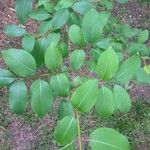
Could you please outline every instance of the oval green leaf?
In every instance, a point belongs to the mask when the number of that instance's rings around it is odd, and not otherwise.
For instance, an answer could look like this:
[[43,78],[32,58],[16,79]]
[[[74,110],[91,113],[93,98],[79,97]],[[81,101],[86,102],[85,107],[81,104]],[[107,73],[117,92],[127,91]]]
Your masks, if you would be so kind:
[[76,71],[82,67],[84,63],[85,59],[85,52],[83,50],[79,49],[77,50],[75,50],[71,53],[70,58],[71,68],[72,66],[73,71]]
[[77,25],[72,25],[69,29],[69,37],[72,43],[77,45],[82,46],[84,45],[84,38],[81,28]]
[[15,82],[15,77],[10,71],[0,68],[0,87],[3,86],[4,86],[11,84],[14,80]]
[[54,95],[63,96],[67,96],[69,94],[70,88],[70,83],[67,76],[65,74],[61,73],[62,74],[53,75],[50,80],[50,84],[53,90]]
[[62,26],[66,24],[69,18],[69,13],[68,9],[61,9],[57,11],[54,15],[52,22],[52,26],[53,30],[57,30],[61,28]]
[[22,43],[22,47],[29,52],[31,52],[33,50],[35,42],[35,39],[33,35],[28,35],[24,37],[23,36]]
[[9,24],[7,25],[6,25],[3,31],[7,36],[12,37],[18,37],[23,36],[27,34],[27,31],[23,28],[14,24]]
[[87,81],[77,88],[76,89],[73,93],[71,97],[71,102],[74,107],[81,112],[86,112],[90,111],[90,110],[95,104],[97,99],[98,93],[98,80],[94,79],[91,79]]
[[100,55],[97,63],[97,73],[100,78],[104,80],[109,80],[113,78],[117,71],[119,66],[119,59],[117,54],[111,47],[109,48]]
[[102,117],[109,117],[114,113],[115,109],[115,103],[113,93],[109,88],[103,86],[99,91],[99,93],[97,101],[95,106],[96,110],[97,113]]
[[94,43],[98,41],[98,39],[99,41],[104,27],[108,19],[108,14],[104,13],[106,14],[98,14],[98,12],[94,9],[92,9],[88,11],[85,15],[83,19],[82,25],[82,29],[84,36],[85,40],[90,43]]
[[130,110],[131,106],[131,100],[128,94],[125,89],[124,89],[120,86],[119,85],[115,85],[113,92],[114,90],[114,97],[117,109],[121,112],[128,112]]
[[29,16],[29,15],[32,11],[32,5],[33,1],[31,0],[16,0],[15,7],[17,8],[15,8],[16,10],[16,14],[21,23],[23,24],[28,20]]
[[21,114],[25,111],[27,104],[27,89],[24,82],[23,81],[19,81],[14,83],[10,86],[9,91],[9,104],[10,108],[13,112],[17,114]]
[[31,86],[30,93],[31,91],[31,105],[33,110],[38,116],[39,117],[43,117],[49,112],[52,105],[53,97],[52,90],[49,84],[46,82],[42,80],[37,80],[33,82]]
[[5,61],[6,65],[8,66],[11,71],[18,75],[23,77],[30,76],[35,74],[37,69],[35,60],[32,56],[32,55],[27,52],[27,51],[19,49],[9,49],[7,50],[2,52],[2,56]]
[[137,41],[141,43],[143,43],[147,41],[149,36],[149,31],[147,30],[143,30],[145,31],[141,31],[138,35]]
[[67,116],[74,116],[74,111],[71,103],[70,102],[66,100],[62,100],[59,105],[58,108],[58,119],[60,120]]
[[89,138],[90,144],[91,149],[94,150],[131,150],[131,148],[128,140],[125,136],[121,134],[117,131],[115,129],[107,128],[99,128],[95,130],[90,134]]
[[53,71],[54,70],[55,70],[62,66],[62,62],[63,60],[62,55],[58,48],[55,44],[52,43],[48,48],[45,53],[45,63],[48,68]]
[[131,80],[138,69],[140,68],[141,64],[141,60],[139,56],[135,55],[131,57],[130,57],[120,65],[119,69],[116,75],[116,80],[119,82],[123,83],[127,83]]
[[63,146],[68,144],[72,142],[72,140],[76,138],[77,136],[77,121],[74,117],[70,116],[67,116],[60,121],[55,129],[54,136],[59,145]]

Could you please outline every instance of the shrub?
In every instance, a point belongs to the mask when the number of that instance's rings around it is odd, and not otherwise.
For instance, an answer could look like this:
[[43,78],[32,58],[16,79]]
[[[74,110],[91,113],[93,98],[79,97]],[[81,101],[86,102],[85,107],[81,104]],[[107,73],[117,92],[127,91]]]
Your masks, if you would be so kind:
[[[94,107],[97,114],[101,117],[110,117],[118,111],[125,113],[129,111],[131,107],[131,100],[127,92],[130,87],[130,81],[135,80],[139,83],[150,83],[148,72],[148,66],[142,66],[140,62],[149,56],[149,49],[145,44],[149,36],[148,30],[143,30],[131,27],[127,24],[122,23],[110,12],[113,7],[113,2],[109,0],[105,1],[92,1],[83,0],[79,1],[67,0],[52,1],[46,0],[36,0],[36,7],[32,12],[32,1],[26,0],[16,0],[16,14],[21,24],[26,23],[29,17],[39,21],[39,26],[36,34],[27,32],[23,27],[12,24],[6,25],[4,31],[7,36],[14,37],[22,37],[22,48],[18,49],[12,48],[2,51],[1,54],[9,70],[0,68],[0,86],[8,86],[9,90],[9,104],[11,111],[17,114],[21,114],[25,112],[27,105],[27,100],[30,96],[31,105],[32,109],[37,116],[41,118],[48,113],[52,106],[54,99],[58,97],[60,101],[58,109],[58,124],[55,129],[54,137],[61,149],[75,149],[73,143],[78,136],[80,150],[82,149],[82,144],[80,126],[80,113],[88,112]],[[98,128],[89,135],[89,144],[92,150],[114,150],[118,149],[125,150],[130,150],[130,145],[126,137],[114,129],[108,128]],[[30,78],[34,80],[29,90],[26,86],[26,80]],[[85,69],[89,71],[86,77],[79,74],[81,69]],[[37,75],[37,71],[44,67],[48,73]],[[97,11],[98,4],[102,6],[103,11]],[[127,0],[116,0],[121,3],[127,2]],[[71,65],[65,64],[65,59]],[[79,76],[72,76],[73,72]],[[62,39],[62,33],[65,38]]]

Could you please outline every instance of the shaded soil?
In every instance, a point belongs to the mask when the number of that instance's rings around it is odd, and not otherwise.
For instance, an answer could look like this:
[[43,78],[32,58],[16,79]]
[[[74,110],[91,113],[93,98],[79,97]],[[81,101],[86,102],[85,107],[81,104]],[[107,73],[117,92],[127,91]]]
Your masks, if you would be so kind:
[[[30,108],[28,108],[27,113],[22,116],[17,116],[11,113],[9,109],[6,92],[6,89],[2,88],[4,89],[0,89],[0,146],[0,150],[53,150],[58,149],[53,139],[54,126],[57,120],[56,116],[56,112],[58,104],[58,101],[55,102],[52,110],[44,119],[40,120],[31,112]],[[102,120],[94,115],[94,111],[82,117],[83,140],[86,143],[87,137],[90,131],[94,129],[96,124],[99,128],[99,126],[105,126],[114,127],[118,129],[129,137],[136,139],[130,139],[133,143],[135,145],[134,150],[149,150],[150,136],[150,129],[141,123],[145,122],[150,125],[150,122],[146,122],[147,121],[150,116],[148,116],[150,108],[149,104],[145,103],[142,105],[141,110],[147,108],[146,113],[142,111],[140,115],[135,113],[139,108],[135,106],[135,108],[129,114],[125,115],[117,116],[109,120]],[[134,0],[130,0],[128,4],[122,5],[116,3],[113,13],[119,17],[124,22],[129,22],[132,26],[140,28],[146,28],[150,30],[150,9],[148,5],[142,5],[138,3]],[[6,37],[2,31],[5,25],[10,23],[19,24],[15,14],[14,6],[14,0],[0,0],[0,50],[12,47],[16,48],[20,47],[20,38],[10,38]],[[134,100],[138,100],[137,99],[145,101],[149,103],[150,101],[150,85],[145,85],[139,86],[135,85],[131,88],[130,93]],[[31,20],[23,26],[27,31],[31,32],[36,32],[37,26],[37,22]],[[5,66],[2,59],[0,57],[0,68]],[[126,126],[126,122],[131,122],[130,126]],[[89,149],[86,144],[85,144],[85,149]],[[143,119],[146,114],[146,121]],[[137,124],[132,124],[135,120]],[[135,118],[138,116],[143,118]],[[86,74],[85,72],[82,74]]]

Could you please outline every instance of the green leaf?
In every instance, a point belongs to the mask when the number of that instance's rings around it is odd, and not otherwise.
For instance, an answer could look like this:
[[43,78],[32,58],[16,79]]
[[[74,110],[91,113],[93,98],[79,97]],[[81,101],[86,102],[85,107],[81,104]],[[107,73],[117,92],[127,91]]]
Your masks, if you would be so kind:
[[100,55],[97,63],[97,73],[100,78],[104,80],[109,80],[113,78],[117,71],[119,66],[119,59],[117,54],[111,47],[109,48]]
[[83,1],[75,2],[72,7],[73,10],[78,13],[82,15],[83,15],[89,11],[93,6],[92,6],[91,2],[84,0]]
[[85,15],[83,19],[82,25],[82,29],[84,36],[85,40],[87,40],[87,42],[92,43],[93,43],[97,42],[100,38],[102,34],[103,29],[108,20],[108,15],[107,13],[103,13],[99,14],[98,13],[95,9],[92,9],[88,11]]
[[110,46],[110,42],[109,38],[105,38],[101,40],[97,43],[96,42],[96,47],[99,48],[104,49],[108,49]]
[[29,15],[32,11],[32,0],[16,0],[15,3],[16,14],[21,23],[23,24],[28,20],[29,16]]
[[40,27],[39,25],[38,32],[41,34],[45,34],[48,30],[52,30],[52,20],[46,20],[42,22],[41,21]]
[[59,44],[59,49],[63,57],[63,58],[67,57],[69,52],[68,49],[67,44],[66,44],[62,42],[60,43]]
[[141,65],[141,61],[139,56],[135,55],[129,58],[121,64],[118,71],[116,75],[116,80],[119,82],[124,83],[128,83],[133,77],[133,76],[136,72],[140,66]]
[[135,75],[135,78],[138,83],[146,83],[150,84],[150,77],[148,73],[142,68],[139,68]]
[[56,45],[52,43],[48,48],[45,53],[45,63],[48,68],[53,71],[54,70],[55,70],[61,67],[62,66],[62,62],[63,60],[61,52],[59,50]]
[[114,129],[108,128],[99,128],[95,130],[90,134],[89,138],[90,144],[91,149],[94,150],[131,150],[131,148],[127,138]]
[[10,24],[6,25],[3,31],[7,36],[14,37],[18,37],[23,36],[27,34],[27,31],[23,28],[19,26],[13,24]]
[[35,42],[35,39],[33,35],[28,35],[24,37],[23,38],[22,43],[22,47],[29,52],[31,52],[33,50]]
[[71,102],[74,107],[81,112],[89,112],[91,108],[95,105],[97,99],[98,93],[98,80],[94,79],[91,79],[87,81],[77,88],[76,89],[73,93],[71,97]]
[[84,38],[81,28],[77,25],[72,25],[69,29],[69,37],[72,43],[77,45],[82,46],[84,45]]
[[59,43],[60,39],[60,33],[51,32],[48,37],[49,42],[52,43],[56,45]]
[[115,85],[113,92],[114,90],[114,97],[117,109],[121,112],[128,112],[131,108],[131,101],[129,96],[125,89],[124,89],[120,86],[119,85]]
[[54,30],[58,30],[59,29],[66,24],[69,18],[69,10],[67,9],[61,9],[57,11],[54,15],[52,22],[52,29]]
[[33,11],[30,15],[31,18],[36,20],[41,21],[51,18],[51,16],[43,7],[39,7],[41,8],[37,8],[34,12]]
[[31,95],[31,105],[33,110],[38,116],[39,117],[44,117],[49,111],[52,105],[53,97],[52,90],[49,84],[43,80],[37,80],[33,82],[30,89]]
[[55,129],[54,136],[59,145],[63,146],[68,144],[72,142],[74,138],[75,139],[77,136],[77,121],[74,117],[70,116],[67,116],[60,121],[58,123],[57,127]]
[[44,38],[40,38],[35,41],[34,49],[33,50],[31,54],[32,54],[36,61],[37,66],[40,67],[44,64],[44,56],[45,52],[49,45],[50,41],[47,39],[43,37]]
[[74,2],[74,0],[62,0],[58,1],[58,2],[55,8],[57,10],[64,9],[62,8],[67,8],[71,7]]
[[125,3],[129,1],[127,0],[117,0],[117,2],[121,3]]
[[32,56],[32,55],[27,52],[27,51],[19,49],[9,49],[7,50],[2,52],[2,56],[5,61],[6,65],[8,66],[11,71],[18,75],[23,77],[30,76],[35,74],[37,69],[35,60]]
[[113,93],[109,88],[103,86],[103,87],[99,89],[99,94],[95,105],[96,111],[101,117],[109,117],[114,113],[115,109],[115,103]]
[[73,12],[70,12],[70,14],[68,22],[70,25],[75,24],[79,26],[81,25],[81,21],[78,15]]
[[52,76],[50,80],[50,84],[52,88],[55,95],[62,96],[67,96],[69,94],[70,88],[70,84],[69,80],[65,74],[61,73],[60,74],[54,75]]
[[137,41],[141,43],[143,43],[147,41],[149,36],[149,31],[147,30],[143,30],[145,31],[141,31],[138,35]]
[[0,68],[0,87],[3,86],[9,85],[10,84],[15,81],[15,77],[10,71]]
[[63,147],[61,147],[61,150],[76,150],[74,145],[71,143]]
[[27,89],[24,82],[23,81],[19,81],[14,83],[10,86],[9,91],[9,105],[12,111],[17,114],[20,114],[24,112],[26,108],[27,104]]
[[67,116],[74,116],[74,111],[72,106],[70,102],[65,100],[62,100],[59,105],[58,108],[58,119],[60,120]]
[[108,10],[112,10],[113,8],[113,2],[112,2],[108,0],[102,0],[100,4],[103,6]]
[[122,27],[122,32],[123,36],[125,36],[127,38],[132,38],[138,35],[139,29],[134,28],[130,28],[129,24],[123,24]]
[[71,53],[70,58],[71,68],[72,66],[73,71],[76,71],[82,67],[84,63],[85,57],[85,52],[83,50],[79,49],[77,50],[75,50]]

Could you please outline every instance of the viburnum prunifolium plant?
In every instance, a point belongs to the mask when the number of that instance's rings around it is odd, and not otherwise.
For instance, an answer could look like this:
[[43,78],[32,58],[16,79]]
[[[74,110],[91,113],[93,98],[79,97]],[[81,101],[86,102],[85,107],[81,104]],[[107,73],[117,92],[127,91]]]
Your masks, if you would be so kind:
[[[10,48],[2,51],[1,56],[9,70],[0,68],[0,87],[8,86],[9,104],[11,111],[17,114],[23,114],[26,110],[28,98],[32,109],[37,116],[41,118],[48,114],[56,98],[60,100],[58,108],[58,123],[54,130],[54,138],[61,150],[75,150],[75,141],[78,140],[80,150],[84,149],[82,143],[82,138],[80,126],[80,115],[93,109],[98,116],[107,118],[118,112],[127,113],[131,107],[131,99],[127,92],[130,87],[130,83],[134,81],[138,84],[143,83],[150,83],[149,72],[149,68],[146,64],[142,65],[145,59],[149,59],[149,54],[150,50],[145,44],[149,36],[148,30],[144,29],[131,28],[128,24],[121,23],[111,12],[114,3],[110,0],[93,1],[91,0],[57,0],[53,1],[47,0],[38,0],[34,1],[34,11],[32,7],[33,0],[16,0],[16,13],[21,25],[9,24],[4,28],[4,33],[10,37],[22,37],[22,47],[18,48]],[[93,150],[131,150],[130,145],[127,138],[116,130],[111,128],[106,128],[98,128],[90,133],[88,141],[89,147]],[[29,33],[21,24],[26,23],[29,18],[39,21],[39,25],[36,33]],[[86,76],[79,75],[82,69],[90,72]],[[37,75],[37,72],[43,67],[46,73]],[[27,81],[31,78],[32,83],[29,89],[27,87]],[[124,4],[127,0],[116,0]]]

